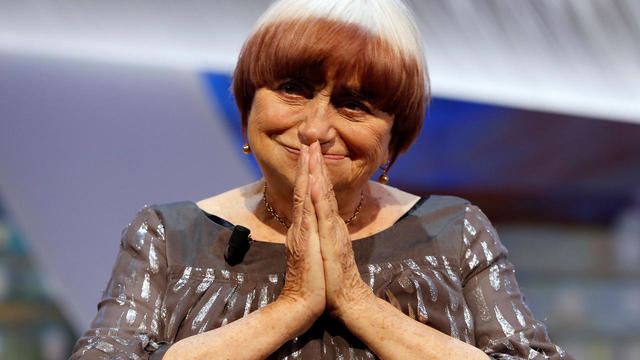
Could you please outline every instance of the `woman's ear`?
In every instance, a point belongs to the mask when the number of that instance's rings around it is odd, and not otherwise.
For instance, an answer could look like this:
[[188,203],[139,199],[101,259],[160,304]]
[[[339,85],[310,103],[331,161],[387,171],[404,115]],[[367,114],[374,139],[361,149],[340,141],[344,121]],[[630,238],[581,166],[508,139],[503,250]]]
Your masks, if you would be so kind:
[[393,162],[395,159],[393,145],[390,143],[388,148],[387,151],[386,157],[384,157],[383,162],[379,165],[382,167],[386,166]]

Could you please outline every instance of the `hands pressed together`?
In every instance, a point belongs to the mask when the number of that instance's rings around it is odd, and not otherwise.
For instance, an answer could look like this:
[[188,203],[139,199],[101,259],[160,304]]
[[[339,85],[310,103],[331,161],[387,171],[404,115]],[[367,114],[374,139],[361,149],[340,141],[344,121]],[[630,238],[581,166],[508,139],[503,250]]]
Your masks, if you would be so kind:
[[293,204],[293,219],[285,240],[287,265],[284,287],[276,303],[281,302],[290,311],[298,308],[297,314],[306,314],[301,318],[297,316],[298,334],[305,332],[325,310],[333,317],[340,321],[379,357],[385,359],[489,359],[483,351],[412,319],[387,302],[376,297],[370,288],[361,278],[356,263],[347,226],[339,214],[337,203],[318,141],[308,146],[302,145],[297,167]]
[[360,276],[355,260],[347,226],[339,214],[338,207],[319,144],[316,142],[309,146],[303,145],[300,151],[294,191],[292,224],[287,233],[286,244],[287,271],[284,286],[280,297],[303,305],[310,315],[308,321],[312,322],[326,310],[333,316],[338,318],[353,307],[373,296],[371,289],[366,285]]

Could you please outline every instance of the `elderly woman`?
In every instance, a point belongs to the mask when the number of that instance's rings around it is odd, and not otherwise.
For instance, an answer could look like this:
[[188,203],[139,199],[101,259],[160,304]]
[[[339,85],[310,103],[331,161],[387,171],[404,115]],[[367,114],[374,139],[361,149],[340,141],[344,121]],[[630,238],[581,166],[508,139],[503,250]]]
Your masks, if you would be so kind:
[[[482,211],[459,198],[440,196],[422,198],[385,185],[391,164],[413,143],[421,128],[428,86],[421,40],[409,12],[399,0],[338,0],[296,1],[278,1],[263,16],[242,49],[232,85],[248,143],[243,150],[256,156],[264,179],[196,203],[186,202],[143,208],[124,232],[118,258],[91,329],[77,342],[72,358],[256,359],[271,358],[306,359],[404,359],[569,358],[561,349],[550,342],[544,326],[533,318],[520,293],[505,249]],[[224,258],[234,224],[242,224],[251,231],[251,246],[238,263]],[[379,183],[369,180],[379,167],[384,170]]]

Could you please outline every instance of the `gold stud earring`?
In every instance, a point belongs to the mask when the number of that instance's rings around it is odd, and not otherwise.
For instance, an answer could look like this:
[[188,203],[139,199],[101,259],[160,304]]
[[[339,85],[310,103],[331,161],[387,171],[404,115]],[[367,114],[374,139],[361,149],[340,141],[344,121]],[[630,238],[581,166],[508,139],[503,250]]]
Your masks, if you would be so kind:
[[251,153],[251,149],[249,145],[250,144],[245,144],[242,146],[242,150],[244,154],[249,154]]
[[380,176],[379,175],[378,182],[382,184],[386,184],[389,182],[389,178],[387,174],[388,170],[389,170],[390,164],[385,167],[386,166],[381,166],[380,169],[384,170]]

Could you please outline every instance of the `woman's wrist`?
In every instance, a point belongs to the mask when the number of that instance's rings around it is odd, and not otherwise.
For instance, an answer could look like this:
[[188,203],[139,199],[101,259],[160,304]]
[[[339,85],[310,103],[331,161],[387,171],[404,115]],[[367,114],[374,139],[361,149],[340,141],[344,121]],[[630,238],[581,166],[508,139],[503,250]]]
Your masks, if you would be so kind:
[[[224,358],[232,358],[263,359],[288,341],[306,332],[316,319],[310,315],[308,308],[304,303],[282,295],[275,301],[253,312],[246,316],[219,328],[200,334],[185,338],[173,344],[165,353],[164,358],[169,359]],[[228,347],[231,342],[240,342],[246,345],[242,347]]]
[[310,328],[313,324],[322,314],[324,310],[324,305],[321,309],[317,304],[311,304],[310,302],[297,297],[281,294],[272,305],[282,309],[286,312],[286,317],[291,320],[292,338],[300,335]]
[[344,293],[344,296],[338,297],[341,299],[333,304],[330,309],[330,315],[335,318],[340,320],[345,323],[348,321],[353,314],[358,314],[373,308],[376,304],[376,301],[379,300],[366,284],[362,283],[356,290],[352,290]]
[[434,359],[488,359],[487,355],[473,346],[451,337],[409,317],[390,303],[370,293],[370,295],[343,307],[339,313],[339,318],[349,330],[381,358],[388,359],[421,359],[425,358]]

